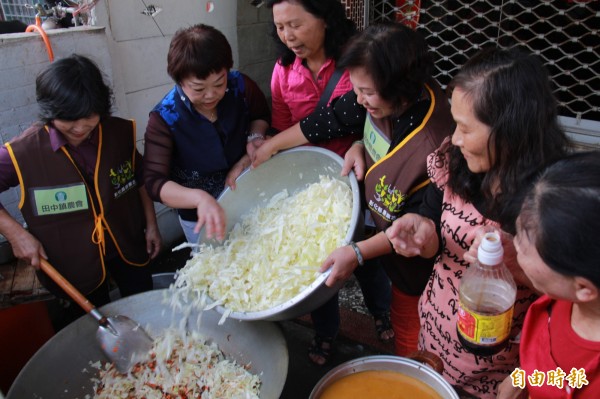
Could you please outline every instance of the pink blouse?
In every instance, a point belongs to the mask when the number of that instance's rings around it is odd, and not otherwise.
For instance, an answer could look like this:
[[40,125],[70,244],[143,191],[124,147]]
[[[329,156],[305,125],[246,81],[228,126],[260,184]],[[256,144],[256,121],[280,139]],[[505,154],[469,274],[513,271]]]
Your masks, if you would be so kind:
[[480,398],[495,398],[498,385],[519,365],[518,358],[519,351],[518,338],[527,309],[537,297],[528,287],[519,286],[514,310],[512,330],[507,347],[494,356],[477,356],[467,351],[458,339],[456,328],[458,305],[458,290],[461,277],[469,266],[462,256],[468,251],[479,227],[486,225],[498,227],[498,224],[486,218],[470,203],[465,202],[446,187],[448,176],[448,160],[444,152],[451,142],[447,138],[439,149],[428,157],[428,169],[432,182],[443,192],[442,209],[440,224],[444,246],[434,266],[433,272],[420,299],[419,310],[421,325],[419,348],[434,353],[444,361],[444,377],[450,384],[455,385]]
[[[316,79],[312,77],[310,70],[302,64],[303,60],[297,57],[292,65],[284,67],[277,61],[273,71],[271,83],[272,107],[272,127],[280,131],[287,129],[308,115],[315,109],[326,86],[335,69],[335,63],[332,59],[328,59],[318,72]],[[344,71],[328,102],[352,89],[348,71]]]

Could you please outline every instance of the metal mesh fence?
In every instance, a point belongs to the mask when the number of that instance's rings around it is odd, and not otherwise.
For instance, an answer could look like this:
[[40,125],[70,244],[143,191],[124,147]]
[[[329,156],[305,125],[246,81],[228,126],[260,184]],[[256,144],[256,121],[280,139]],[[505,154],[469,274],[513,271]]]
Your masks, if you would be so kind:
[[346,13],[347,17],[353,20],[356,24],[358,31],[364,30],[366,23],[368,22],[366,18],[365,12],[367,0],[340,0],[346,8]]
[[11,20],[18,20],[23,22],[26,24],[34,24],[36,12],[33,6],[35,2],[34,0],[1,0],[0,5],[2,9],[4,15],[4,19],[8,21]]
[[435,1],[429,0],[371,0],[368,19],[372,21],[395,20],[414,26],[423,34],[437,59],[435,77],[444,87],[462,64],[480,48],[492,45],[507,47],[518,45],[524,46],[542,58],[554,84],[561,115],[581,120],[600,121],[600,37],[598,31],[600,27],[600,0],[558,0],[550,1],[478,0],[472,1],[450,0]]

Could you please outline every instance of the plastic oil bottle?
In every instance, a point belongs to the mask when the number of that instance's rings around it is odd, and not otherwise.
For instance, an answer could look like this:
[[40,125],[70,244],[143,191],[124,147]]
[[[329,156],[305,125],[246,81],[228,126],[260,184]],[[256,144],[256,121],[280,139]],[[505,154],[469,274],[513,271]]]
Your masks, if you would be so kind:
[[495,232],[490,232],[485,234],[478,249],[478,261],[471,265],[462,278],[459,288],[459,306],[457,327],[459,340],[465,348],[476,355],[485,356],[493,355],[505,347],[508,341],[511,328],[514,304],[516,296],[516,286],[512,275],[503,262],[503,248],[499,234]]

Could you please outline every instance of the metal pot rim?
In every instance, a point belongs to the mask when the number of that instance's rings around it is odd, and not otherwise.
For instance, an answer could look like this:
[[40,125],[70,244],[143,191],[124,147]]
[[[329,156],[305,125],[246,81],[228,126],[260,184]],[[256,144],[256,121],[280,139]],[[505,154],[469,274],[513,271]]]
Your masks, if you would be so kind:
[[[282,303],[268,309],[257,311],[231,311],[228,317],[239,320],[269,320],[274,321],[288,319],[291,317],[285,315],[286,312],[302,302],[310,296],[316,291],[321,290],[331,291],[330,298],[344,283],[340,283],[334,287],[326,287],[325,282],[330,273],[330,269],[326,272],[319,274],[313,282],[296,296]],[[358,180],[352,170],[347,177],[352,193],[352,208],[351,213],[352,217],[348,231],[343,241],[350,242],[353,238],[361,217],[360,212],[361,201]],[[343,159],[334,152],[323,148],[310,146],[301,146],[280,152],[271,158],[274,159],[288,156],[291,154],[302,152],[317,153],[329,158],[339,165],[340,171],[343,166]],[[231,191],[228,186],[219,196],[216,200],[220,201]],[[225,307],[220,305],[215,307],[218,313],[223,314],[229,310]],[[243,179],[244,176],[251,172],[251,168],[246,168],[237,179]],[[308,312],[301,311],[297,316]]]
[[[429,366],[412,359],[398,356],[388,355],[372,355],[358,358],[342,363],[331,370],[322,377],[315,386],[310,394],[309,399],[318,399],[324,389],[329,386],[334,382],[342,378],[357,372],[377,370],[385,370],[396,371],[418,379],[432,388],[443,398],[452,399],[459,399],[458,395],[452,386],[438,373]],[[410,370],[414,370],[416,374],[422,374],[422,378],[399,370],[393,370],[389,365],[399,365],[408,366]],[[438,388],[421,379],[424,378],[429,379],[435,382]]]

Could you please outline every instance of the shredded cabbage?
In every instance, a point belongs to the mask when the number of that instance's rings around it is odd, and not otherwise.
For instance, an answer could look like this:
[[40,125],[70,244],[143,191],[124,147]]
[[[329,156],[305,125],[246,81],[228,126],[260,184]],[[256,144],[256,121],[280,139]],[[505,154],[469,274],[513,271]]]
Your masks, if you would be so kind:
[[321,175],[319,182],[311,184],[291,197],[285,189],[264,202],[266,206],[254,208],[233,227],[223,245],[217,246],[202,244],[199,249],[177,274],[177,278],[171,289],[172,294],[171,303],[174,307],[184,308],[191,295],[195,303],[205,303],[206,295],[232,311],[259,311],[268,309],[292,299],[306,288],[316,279],[320,265],[327,255],[342,244],[350,226],[352,205],[352,193],[350,187],[341,180]]
[[252,374],[243,367],[230,360],[226,359],[215,343],[209,343],[197,332],[183,332],[177,329],[169,328],[154,340],[154,346],[147,361],[136,364],[128,374],[120,374],[112,364],[97,362],[91,365],[99,370],[99,378],[94,380],[95,399],[124,398],[128,399],[141,398],[201,398],[206,399],[215,398],[258,399],[261,381],[258,376]]

